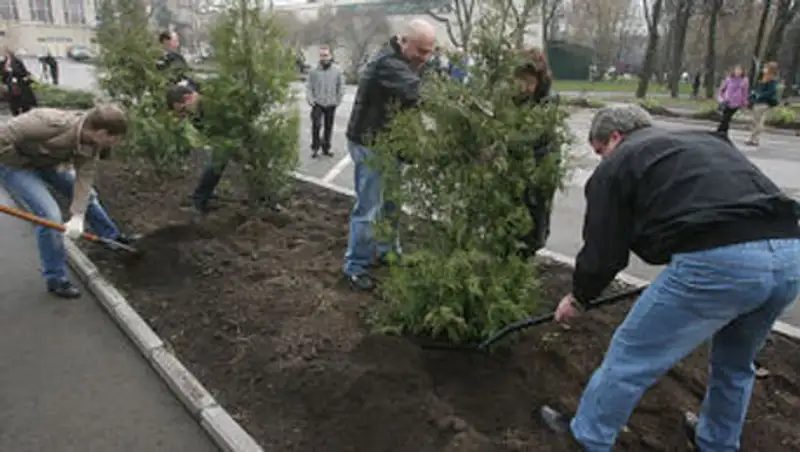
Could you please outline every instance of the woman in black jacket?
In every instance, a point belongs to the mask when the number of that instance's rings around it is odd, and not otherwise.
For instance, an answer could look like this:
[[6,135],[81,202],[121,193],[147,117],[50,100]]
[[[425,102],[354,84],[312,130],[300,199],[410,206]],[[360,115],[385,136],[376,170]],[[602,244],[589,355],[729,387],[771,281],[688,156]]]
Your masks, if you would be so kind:
[[28,70],[23,62],[16,57],[12,51],[6,48],[3,63],[3,83],[6,89],[6,95],[12,116],[16,116],[37,107],[38,103],[32,87],[33,81],[32,75]]
[[[521,87],[521,91],[514,99],[515,105],[520,108],[536,108],[549,104],[558,103],[558,98],[552,91],[552,76],[545,55],[538,49],[534,48],[523,52],[523,63],[515,70],[515,76]],[[552,211],[552,206],[557,187],[544,184],[531,182],[525,192],[524,201],[533,222],[532,230],[520,239],[527,246],[518,252],[524,258],[532,257],[536,252],[544,247],[550,232],[550,219]],[[526,152],[533,152],[537,165],[543,164],[550,155],[557,158],[559,149],[552,143],[553,137],[547,133],[531,138],[521,139],[519,146]]]

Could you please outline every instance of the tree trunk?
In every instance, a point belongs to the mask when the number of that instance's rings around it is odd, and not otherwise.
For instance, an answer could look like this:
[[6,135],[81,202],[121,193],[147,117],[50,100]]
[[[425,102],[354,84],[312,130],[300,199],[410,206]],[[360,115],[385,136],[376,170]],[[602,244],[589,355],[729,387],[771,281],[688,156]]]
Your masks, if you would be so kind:
[[646,54],[642,69],[640,73],[640,78],[636,93],[636,98],[643,98],[646,96],[651,78],[657,62],[657,56],[659,40],[659,34],[658,27],[660,22],[663,4],[663,0],[655,0],[652,11],[650,21],[648,25],[649,32],[648,43]]
[[792,0],[779,0],[776,10],[775,20],[769,34],[766,44],[763,61],[773,61],[777,59],[786,34],[786,29],[792,22],[797,14],[798,8],[792,5]]
[[716,68],[716,35],[719,13],[722,6],[723,0],[712,0],[711,8],[709,18],[707,36],[707,51],[705,61],[705,95],[708,100],[714,98],[716,83],[716,76],[715,72]]
[[670,94],[673,99],[679,97],[680,83],[685,46],[688,24],[693,8],[693,0],[681,0],[678,5],[678,9],[675,22],[676,27],[674,37],[671,62],[672,66],[669,82]]
[[753,60],[752,60],[749,74],[749,78],[751,86],[755,83],[757,74],[756,73],[760,60],[762,44],[771,7],[772,0],[765,0],[756,37],[756,42],[753,54]]
[[785,86],[782,95],[782,99],[788,99],[794,94],[794,84],[797,82],[796,75],[800,69],[800,29],[798,32],[794,34],[792,58],[790,64],[786,73],[784,82]]

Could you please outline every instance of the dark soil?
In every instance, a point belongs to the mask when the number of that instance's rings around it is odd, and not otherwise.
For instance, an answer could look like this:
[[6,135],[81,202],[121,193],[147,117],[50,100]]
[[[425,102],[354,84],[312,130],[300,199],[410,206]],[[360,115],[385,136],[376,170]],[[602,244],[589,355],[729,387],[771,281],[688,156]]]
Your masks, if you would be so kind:
[[[141,261],[124,263],[107,252],[93,248],[92,255],[138,310],[227,409],[269,451],[327,452],[552,451],[571,450],[546,430],[531,413],[544,402],[574,410],[584,384],[599,363],[615,326],[621,321],[630,303],[591,313],[568,329],[550,324],[528,332],[509,351],[492,355],[422,350],[407,339],[366,334],[361,316],[368,305],[380,302],[366,294],[353,293],[339,281],[351,200],[315,186],[299,184],[286,212],[249,216],[242,205],[230,201],[200,224],[190,224],[179,208],[195,182],[194,174],[164,182],[144,170],[135,171],[118,164],[105,164],[97,184],[105,205],[126,229],[146,232],[170,226],[144,242],[147,253]],[[795,382],[800,369],[800,344],[778,336],[761,358],[773,375],[757,383],[743,437],[745,451],[800,450],[800,388]],[[681,363],[648,392],[619,439],[618,451],[686,451],[686,440],[678,425],[683,411],[700,407],[708,363],[703,349]],[[542,260],[540,267],[546,299],[558,300],[570,287],[570,269]]]

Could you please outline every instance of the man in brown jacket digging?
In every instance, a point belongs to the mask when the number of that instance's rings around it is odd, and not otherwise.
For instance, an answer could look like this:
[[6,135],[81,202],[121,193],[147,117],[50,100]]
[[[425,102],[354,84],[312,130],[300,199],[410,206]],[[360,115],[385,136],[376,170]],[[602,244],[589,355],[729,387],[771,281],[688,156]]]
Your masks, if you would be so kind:
[[[34,109],[0,124],[0,182],[15,200],[35,215],[54,222],[62,222],[62,213],[56,201],[48,190],[48,185],[54,190],[71,199],[70,218],[65,225],[67,237],[78,238],[84,231],[84,217],[88,218],[90,228],[99,236],[129,244],[130,238],[123,236],[97,200],[92,188],[98,160],[107,157],[111,147],[118,143],[127,131],[128,121],[124,112],[116,106],[104,105],[85,111],[70,111],[46,108]],[[64,244],[61,232],[39,226],[37,230],[37,242],[48,291],[61,298],[78,298],[81,292],[68,279]],[[63,167],[74,168],[74,172]]]

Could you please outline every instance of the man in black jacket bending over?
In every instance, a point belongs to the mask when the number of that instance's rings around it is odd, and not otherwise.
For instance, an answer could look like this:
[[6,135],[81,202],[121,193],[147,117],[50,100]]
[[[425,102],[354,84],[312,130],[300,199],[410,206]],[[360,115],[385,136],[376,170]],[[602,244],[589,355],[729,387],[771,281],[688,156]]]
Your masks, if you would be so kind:
[[740,438],[754,382],[754,359],[781,313],[796,299],[800,290],[800,232],[797,203],[786,195],[725,138],[710,132],[664,130],[653,126],[649,115],[637,105],[600,109],[591,125],[589,141],[603,159],[587,183],[584,244],[576,259],[572,292],[560,302],[555,319],[563,322],[575,316],[627,266],[631,250],[649,264],[667,266],[636,302],[614,335],[602,363],[588,383],[575,416],[564,415],[546,406],[541,411],[544,422],[554,430],[568,434],[588,452],[608,452],[645,391],[667,371],[703,343],[710,340],[710,373],[706,395],[698,416],[685,412],[684,427],[700,451],[735,451],[740,449]]
[[381,260],[392,250],[393,244],[375,243],[370,232],[372,222],[379,214],[396,208],[391,202],[384,203],[382,193],[382,175],[367,165],[367,161],[372,152],[371,146],[375,135],[385,128],[390,119],[390,107],[397,102],[404,108],[414,107],[419,99],[420,79],[419,72],[432,55],[435,47],[435,29],[429,22],[419,19],[411,21],[403,34],[393,38],[366,64],[360,78],[346,134],[348,149],[354,164],[354,184],[356,195],[356,202],[351,214],[348,246],[345,257],[344,274],[354,289],[369,290],[375,286],[366,269],[372,264],[374,254]]

